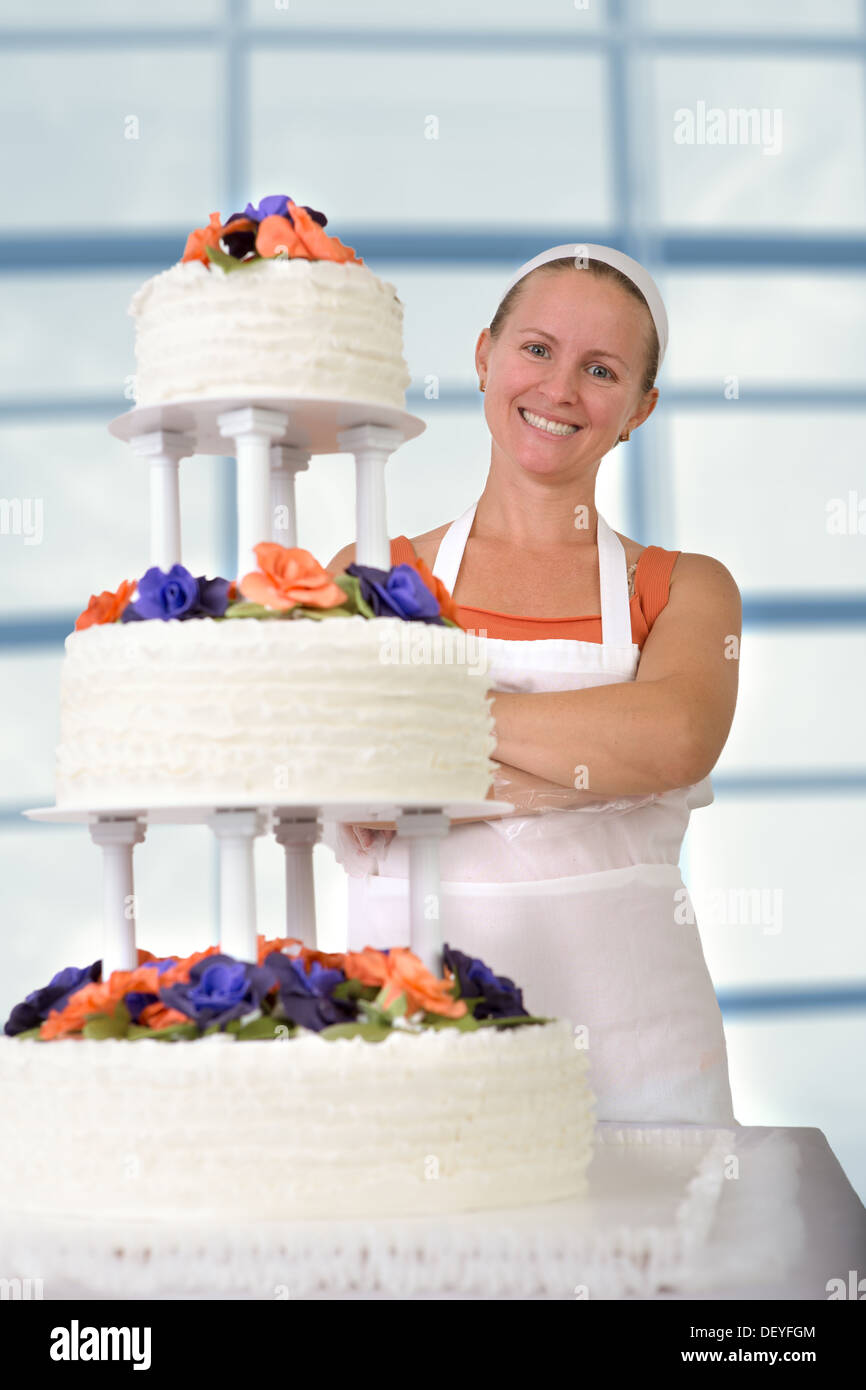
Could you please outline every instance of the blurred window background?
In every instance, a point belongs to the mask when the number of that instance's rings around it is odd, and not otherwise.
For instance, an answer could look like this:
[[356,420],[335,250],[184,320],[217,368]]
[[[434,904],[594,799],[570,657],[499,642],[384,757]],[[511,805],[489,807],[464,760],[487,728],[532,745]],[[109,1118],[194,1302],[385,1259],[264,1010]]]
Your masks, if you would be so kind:
[[[46,0],[27,8],[5,0],[0,7],[2,374],[0,378],[0,551],[3,943],[2,1012],[57,969],[99,954],[100,856],[83,829],[29,825],[21,809],[52,803],[62,641],[89,596],[146,568],[146,466],[106,432],[106,422],[129,407],[134,358],[128,299],[141,282],[179,259],[189,230],[277,191],[324,210],[332,231],[396,286],[404,305],[412,408],[429,426],[389,464],[390,534],[416,534],[457,516],[481,491],[490,455],[472,356],[513,268],[549,245],[578,240],[610,243],[641,259],[658,279],[670,313],[671,341],[654,416],[602,464],[598,506],[613,526],[642,543],[713,554],[731,570],[745,598],[740,706],[715,778],[716,803],[694,815],[683,864],[726,1022],[736,1114],[742,1123],[820,1126],[866,1197],[863,1067],[866,975],[862,872],[866,770],[862,712],[866,673],[866,487],[860,438],[866,414],[866,20],[859,0],[735,0],[710,8],[685,1],[443,0],[433,8],[389,0],[149,0]],[[216,890],[212,845],[205,830],[154,828],[136,855],[141,943],[156,951],[195,950],[212,940]],[[232,462],[198,457],[181,465],[185,560],[196,573],[229,573],[233,545]],[[351,460],[319,459],[299,480],[300,541],[324,562],[354,534]],[[326,946],[340,947],[346,884],[328,849],[316,847],[316,871]],[[282,933],[282,851],[258,842],[262,930]]]

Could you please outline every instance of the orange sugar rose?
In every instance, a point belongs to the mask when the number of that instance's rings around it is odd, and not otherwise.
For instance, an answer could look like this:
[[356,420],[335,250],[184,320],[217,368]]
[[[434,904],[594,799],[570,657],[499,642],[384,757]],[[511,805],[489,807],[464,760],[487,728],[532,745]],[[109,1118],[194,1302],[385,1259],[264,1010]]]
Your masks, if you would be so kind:
[[200,952],[196,952],[185,958],[177,960],[176,964],[170,967],[159,976],[160,986],[166,986],[178,983],[187,983],[190,977],[191,970],[198,962],[216,954],[221,954],[221,949],[217,944]]
[[387,963],[388,958],[379,951],[366,946],[362,951],[345,953],[343,969],[347,979],[356,979],[363,985],[382,988],[388,978]]
[[[189,235],[181,262],[197,260],[203,262],[209,266],[210,262],[206,252],[206,247],[218,248],[222,231],[221,216],[217,211],[210,214],[208,227],[192,231]],[[240,229],[235,224],[231,224],[235,230]]]
[[466,1014],[467,1006],[464,1000],[453,998],[450,993],[451,986],[448,981],[437,979],[411,950],[404,948],[392,948],[387,958],[387,973],[383,1003],[387,1008],[402,991],[406,994],[408,1014],[424,1011],[458,1019]]
[[103,591],[98,595],[91,595],[87,608],[76,619],[75,630],[82,630],[91,626],[115,622],[131,600],[136,587],[136,581],[123,581],[115,592]]
[[263,218],[259,225],[256,241],[256,249],[260,256],[273,258],[279,255],[317,260],[363,264],[362,259],[356,256],[353,249],[344,245],[338,238],[328,235],[302,206],[289,202],[289,209],[294,227],[285,216],[273,215]]
[[144,965],[130,971],[114,971],[107,982],[87,984],[71,996],[61,1012],[52,1011],[41,1026],[39,1035],[41,1040],[51,1040],[82,1030],[90,1015],[97,1014],[111,1014],[127,993],[133,991],[157,994],[159,987],[159,974],[155,968]]
[[305,549],[284,547],[274,542],[263,542],[253,548],[261,570],[249,573],[240,580],[238,586],[245,598],[271,609],[288,610],[298,605],[327,609],[338,606],[345,601],[345,594],[333,581],[329,573]]
[[138,1018],[138,1025],[156,1030],[180,1024],[186,1024],[190,1022],[189,1018],[181,1012],[170,1007],[159,1000],[144,1007],[141,1011]]

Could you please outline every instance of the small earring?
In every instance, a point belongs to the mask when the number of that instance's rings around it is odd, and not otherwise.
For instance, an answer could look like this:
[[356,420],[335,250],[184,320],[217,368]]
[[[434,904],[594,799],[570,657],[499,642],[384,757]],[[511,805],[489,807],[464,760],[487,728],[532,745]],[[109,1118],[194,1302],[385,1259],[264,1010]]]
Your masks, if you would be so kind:
[[621,434],[619,437],[620,442],[624,442],[629,440],[630,436],[630,432],[626,432],[625,434]]
[[486,391],[485,390],[485,384],[483,383],[479,383],[479,390],[482,392]]

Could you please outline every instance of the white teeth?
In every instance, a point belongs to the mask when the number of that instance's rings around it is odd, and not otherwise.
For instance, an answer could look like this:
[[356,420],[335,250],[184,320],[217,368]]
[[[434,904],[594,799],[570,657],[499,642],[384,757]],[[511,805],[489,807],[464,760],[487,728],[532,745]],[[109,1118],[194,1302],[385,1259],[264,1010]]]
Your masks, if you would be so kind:
[[576,432],[578,427],[548,420],[544,417],[532,413],[525,409],[521,409],[521,414],[531,424],[552,434],[565,436]]

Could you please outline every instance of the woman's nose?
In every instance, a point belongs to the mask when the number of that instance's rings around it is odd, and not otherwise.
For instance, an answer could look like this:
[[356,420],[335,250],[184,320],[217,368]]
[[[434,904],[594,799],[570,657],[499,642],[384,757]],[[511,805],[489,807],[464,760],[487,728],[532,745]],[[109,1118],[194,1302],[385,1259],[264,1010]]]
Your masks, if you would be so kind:
[[579,369],[570,369],[563,367],[558,367],[549,373],[539,385],[540,392],[551,401],[563,405],[577,405],[580,401],[580,388]]

